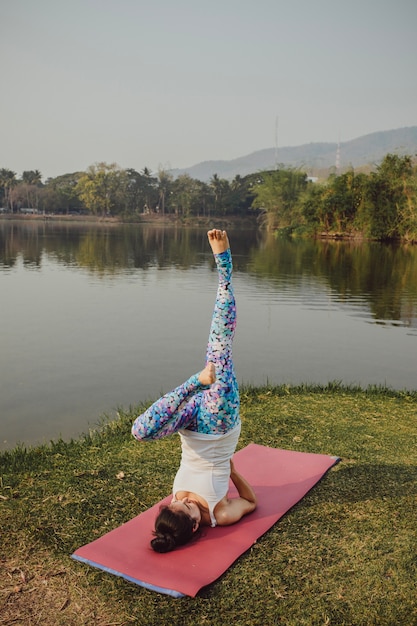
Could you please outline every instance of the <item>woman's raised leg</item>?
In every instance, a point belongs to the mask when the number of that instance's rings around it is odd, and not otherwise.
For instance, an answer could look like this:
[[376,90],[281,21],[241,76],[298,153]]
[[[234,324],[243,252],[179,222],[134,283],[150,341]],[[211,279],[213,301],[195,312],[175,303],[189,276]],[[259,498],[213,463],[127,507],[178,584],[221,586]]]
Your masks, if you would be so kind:
[[206,357],[206,363],[213,363],[216,371],[216,381],[202,395],[200,406],[188,428],[202,433],[221,434],[226,432],[238,424],[239,420],[239,392],[234,370],[232,356],[232,346],[236,325],[236,306],[232,283],[232,258],[228,238],[225,231],[211,230],[207,235],[215,258],[219,281],[216,299],[209,336]]

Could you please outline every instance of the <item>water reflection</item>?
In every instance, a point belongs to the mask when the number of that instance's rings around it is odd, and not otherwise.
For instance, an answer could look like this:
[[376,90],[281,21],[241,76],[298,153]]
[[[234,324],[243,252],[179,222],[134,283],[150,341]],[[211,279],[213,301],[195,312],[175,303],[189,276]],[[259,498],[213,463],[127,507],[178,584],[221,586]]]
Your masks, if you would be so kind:
[[262,247],[254,252],[252,258],[253,269],[256,273],[272,279],[281,287],[289,282],[296,282],[300,284],[307,278],[312,278],[322,285],[331,289],[338,302],[359,305],[367,304],[374,320],[398,321],[405,325],[416,327],[417,279],[417,248],[410,246],[388,245],[370,242],[310,241],[275,240],[269,237]]
[[[337,302],[359,306],[367,305],[373,319],[379,322],[395,322],[416,328],[417,286],[417,250],[415,246],[387,245],[367,242],[313,241],[294,241],[265,236],[256,231],[232,229],[235,269],[261,277],[271,282],[275,289],[291,293],[311,282],[324,289],[330,289]],[[152,267],[163,269],[172,266],[185,269],[201,265],[207,249],[205,230],[179,227],[164,228],[150,225],[68,224],[60,222],[19,222],[1,221],[0,226],[0,272],[14,268],[20,258],[26,268],[41,269],[43,258],[52,259],[65,266],[73,266],[84,269],[98,277],[114,276]]]
[[186,268],[198,264],[202,249],[206,250],[205,234],[188,229],[147,226],[141,227],[133,225],[86,224],[86,225],[43,222],[16,223],[4,222],[0,226],[0,263],[5,267],[13,267],[21,256],[25,265],[40,266],[43,256],[52,257],[61,263],[69,266],[76,265],[100,276],[112,275],[129,271],[136,268],[145,268],[156,265],[161,268],[173,265]]

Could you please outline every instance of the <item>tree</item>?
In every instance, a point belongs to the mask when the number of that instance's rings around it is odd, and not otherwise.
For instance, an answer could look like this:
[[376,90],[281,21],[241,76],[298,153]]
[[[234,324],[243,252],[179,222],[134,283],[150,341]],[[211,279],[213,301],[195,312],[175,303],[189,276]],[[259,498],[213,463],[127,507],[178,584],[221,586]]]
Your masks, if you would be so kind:
[[10,190],[9,196],[9,200],[15,209],[19,209],[24,207],[32,209],[37,209],[39,204],[39,188],[35,185],[27,184],[19,180],[16,185]]
[[71,211],[83,211],[85,207],[77,192],[77,186],[78,182],[85,173],[79,172],[65,174],[54,178],[47,179],[44,186],[40,191],[39,207],[46,212],[67,213]]
[[103,215],[120,212],[120,208],[123,204],[122,192],[126,182],[126,175],[124,170],[121,170],[117,164],[107,164],[103,162],[90,166],[85,174],[79,180],[76,187],[77,193],[88,210],[95,214],[99,214]]
[[305,191],[300,199],[300,208],[303,217],[308,226],[312,227],[314,232],[328,228],[328,216],[323,216],[323,212],[324,204],[323,200],[324,194],[324,186],[319,184],[309,184]]
[[392,154],[387,154],[375,172],[371,173],[368,180],[367,193],[369,222],[369,235],[378,238],[395,238],[401,236],[401,222],[407,203],[407,198],[411,197],[413,171],[411,157],[407,156],[402,157]]
[[125,209],[127,213],[137,213],[149,212],[157,210],[159,194],[158,187],[158,179],[154,177],[149,169],[146,166],[141,173],[131,168],[125,170],[126,180],[125,178],[124,199]]
[[260,172],[258,178],[257,182],[252,188],[254,198],[252,204],[253,208],[258,208],[266,212],[268,228],[283,228],[297,223],[301,219],[301,214],[298,201],[302,192],[306,188],[307,182],[306,174],[297,170],[291,169],[280,169],[280,170]]
[[236,175],[230,185],[227,204],[228,212],[241,215],[249,212],[253,201],[253,196],[250,191],[250,177],[247,176],[242,178],[240,175]]
[[230,189],[230,185],[228,180],[219,178],[217,174],[214,174],[210,180],[209,185],[213,195],[214,200],[213,213],[216,215],[221,215],[226,213],[227,196],[228,196]]
[[34,209],[38,209],[39,203],[39,191],[42,186],[42,176],[40,170],[29,170],[22,173],[21,181],[18,182],[12,193],[15,206],[25,206]]
[[176,214],[186,217],[190,215],[198,212],[198,204],[197,200],[200,190],[198,181],[192,178],[187,174],[182,174],[173,182],[172,191],[171,202]]
[[10,195],[12,188],[17,184],[16,173],[9,169],[5,168],[0,168],[0,187],[2,198],[2,203],[4,203],[4,208],[13,210],[13,203],[11,202]]
[[130,214],[137,212],[141,213],[146,203],[146,201],[143,196],[143,191],[141,181],[142,175],[133,168],[130,168],[125,171],[126,176],[124,194],[124,203],[125,211]]
[[23,182],[29,185],[41,185],[42,180],[42,176],[40,171],[38,170],[30,170],[28,171],[24,171],[22,174],[22,182]]
[[159,169],[158,174],[158,195],[159,193],[158,202],[158,208],[160,212],[164,215],[166,210],[167,198],[169,199],[173,186],[173,178],[171,174],[162,169]]
[[158,181],[156,177],[152,175],[151,170],[145,166],[143,170],[142,170],[140,182],[142,189],[142,194],[144,201],[144,210],[151,211],[156,210],[158,206],[158,199],[159,195],[158,190]]

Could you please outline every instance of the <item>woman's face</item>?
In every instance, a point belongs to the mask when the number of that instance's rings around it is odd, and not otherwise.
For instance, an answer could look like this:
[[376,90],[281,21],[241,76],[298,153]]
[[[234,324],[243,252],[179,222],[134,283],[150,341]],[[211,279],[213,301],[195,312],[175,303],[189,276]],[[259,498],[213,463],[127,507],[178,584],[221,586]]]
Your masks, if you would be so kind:
[[180,500],[177,500],[171,503],[169,508],[176,511],[181,511],[187,514],[196,524],[196,529],[201,521],[201,512],[196,502],[185,497]]

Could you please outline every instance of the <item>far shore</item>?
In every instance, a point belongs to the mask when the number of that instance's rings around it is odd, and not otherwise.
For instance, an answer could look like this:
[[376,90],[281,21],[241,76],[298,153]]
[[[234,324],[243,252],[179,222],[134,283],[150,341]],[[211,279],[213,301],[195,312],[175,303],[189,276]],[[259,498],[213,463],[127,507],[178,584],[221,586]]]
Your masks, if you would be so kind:
[[66,214],[34,214],[0,213],[0,221],[14,221],[30,223],[51,223],[90,224],[107,227],[125,225],[151,225],[155,227],[165,227],[196,228],[209,229],[213,227],[243,229],[258,229],[273,235],[278,236],[311,239],[326,241],[332,241],[358,243],[372,241],[410,245],[417,245],[417,242],[392,238],[386,238],[380,239],[366,236],[363,232],[358,231],[340,232],[335,231],[323,232],[314,232],[304,231],[302,227],[298,229],[286,228],[269,228],[266,222],[262,220],[259,214],[251,216],[190,216],[186,217],[170,214],[148,213],[139,214],[125,218],[121,216]]
[[32,214],[4,213],[0,215],[0,221],[48,222],[90,223],[111,225],[130,224],[180,225],[183,226],[193,226],[210,227],[214,224],[222,226],[242,226],[253,227],[258,221],[256,216],[229,216],[225,217],[195,216],[184,217],[171,214],[145,213],[127,218],[119,216],[68,214]]

